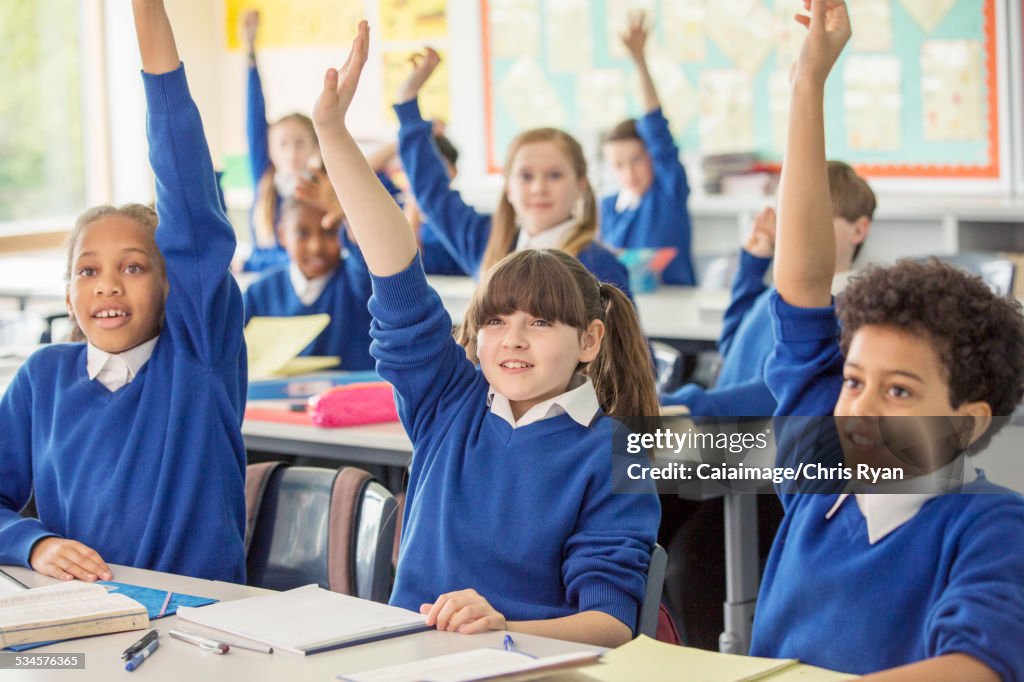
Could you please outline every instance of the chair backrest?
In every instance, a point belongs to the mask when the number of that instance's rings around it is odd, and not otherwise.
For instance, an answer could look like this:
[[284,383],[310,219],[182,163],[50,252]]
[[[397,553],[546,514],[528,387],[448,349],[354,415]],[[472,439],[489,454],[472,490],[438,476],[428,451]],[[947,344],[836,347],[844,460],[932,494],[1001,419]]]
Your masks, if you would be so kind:
[[397,505],[392,495],[365,471],[352,467],[344,467],[338,470],[313,467],[292,467],[279,463],[251,464],[247,476],[247,567],[249,584],[279,590],[315,583],[333,591],[382,602],[388,599],[391,582],[391,561]]
[[655,544],[652,550],[647,575],[645,595],[639,611],[636,631],[638,635],[642,634],[652,638],[656,638],[658,629],[658,622],[667,561],[667,552],[659,544]]
[[673,391],[682,384],[684,369],[684,356],[679,350],[663,342],[657,341],[649,341],[654,360],[656,373],[656,385],[659,392],[664,393]]

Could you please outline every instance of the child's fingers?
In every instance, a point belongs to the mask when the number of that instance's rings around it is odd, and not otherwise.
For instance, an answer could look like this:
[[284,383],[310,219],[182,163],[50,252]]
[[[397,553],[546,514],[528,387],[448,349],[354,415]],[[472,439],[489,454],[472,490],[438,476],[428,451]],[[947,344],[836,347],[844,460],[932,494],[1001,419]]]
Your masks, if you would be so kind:
[[810,28],[811,18],[805,15],[797,14],[793,16],[795,20],[806,28]]
[[332,92],[337,89],[338,77],[338,70],[333,68],[328,68],[325,73],[324,82],[324,92]]
[[72,546],[72,550],[77,554],[76,560],[79,565],[91,573],[102,579],[109,580],[112,575],[108,566],[94,549],[79,543]]
[[489,617],[482,617],[465,623],[464,623],[457,628],[457,632],[464,634],[478,634],[486,632],[496,628],[492,627]]

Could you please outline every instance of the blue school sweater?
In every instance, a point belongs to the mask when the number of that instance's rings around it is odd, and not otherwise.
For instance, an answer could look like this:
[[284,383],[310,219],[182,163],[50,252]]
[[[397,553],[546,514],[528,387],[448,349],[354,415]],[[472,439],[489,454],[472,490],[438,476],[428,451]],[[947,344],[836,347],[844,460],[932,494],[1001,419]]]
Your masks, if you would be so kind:
[[645,587],[645,575],[661,514],[656,494],[612,494],[611,419],[599,414],[588,429],[565,414],[515,429],[488,409],[486,380],[451,336],[451,320],[416,260],[406,270],[391,277],[374,278],[372,345],[379,375],[394,385],[400,418],[413,443],[414,454],[410,470],[399,565],[390,603],[413,610],[446,592],[473,587],[509,620],[551,619],[590,610],[605,612],[633,628]]
[[646,114],[637,121],[637,130],[651,158],[653,170],[653,182],[635,209],[618,212],[616,208],[617,195],[605,196],[600,205],[602,239],[615,248],[675,247],[678,253],[663,272],[662,279],[666,284],[695,285],[696,278],[691,259],[691,225],[687,205],[689,189],[685,170],[679,160],[679,151],[673,139],[666,119],[660,108]]
[[[491,231],[492,216],[478,212],[464,201],[458,192],[452,189],[444,164],[434,145],[431,123],[423,120],[416,99],[394,106],[400,124],[398,150],[413,193],[422,211],[432,226],[435,235],[465,272],[477,277]],[[596,242],[591,242],[577,256],[578,260],[601,281],[615,285],[629,295],[627,270],[610,250]]]
[[[164,324],[151,357],[132,382],[112,393],[87,375],[86,344],[61,344],[40,348],[20,369],[0,403],[0,564],[28,565],[31,548],[42,537],[57,536],[77,540],[95,549],[106,562],[238,583],[245,580],[243,541],[246,518],[244,488],[246,457],[240,429],[246,394],[246,355],[242,333],[242,299],[229,268],[235,245],[234,233],[218,202],[213,170],[199,115],[189,93],[183,67],[164,75],[143,74],[147,99],[150,160],[155,173],[159,221],[155,239],[165,259],[169,285]],[[34,490],[39,519],[22,519],[18,514]]]
[[[947,494],[928,500],[911,520],[874,544],[869,544],[865,520],[854,500],[846,500],[830,521],[824,517],[836,501],[836,494],[781,494],[785,515],[766,565],[754,621],[751,655],[788,658],[849,673],[864,674],[950,653],[965,653],[982,661],[1006,680],[1024,679],[1024,647],[1020,646],[1024,625],[1024,499],[988,481],[979,473],[979,479],[963,488],[963,494]],[[778,399],[778,415],[830,416],[840,391],[842,363],[834,308],[804,309],[789,306],[774,292],[770,300],[778,345],[766,368],[767,383]],[[778,429],[780,462],[791,466],[800,460],[835,460],[838,447],[824,453],[798,447],[805,442],[799,429]]]
[[756,257],[741,249],[738,270],[733,282],[731,300],[725,314],[723,329],[717,346],[724,359],[714,388],[706,389],[696,384],[689,384],[662,398],[663,405],[687,405],[692,414],[703,416],[769,416],[774,414],[776,403],[763,378],[764,366],[774,347],[769,301],[769,289],[764,283],[764,276],[772,260]]
[[366,370],[374,368],[374,362],[370,354],[370,316],[367,306],[371,291],[369,274],[359,250],[351,247],[330,278],[320,296],[309,306],[300,301],[291,282],[288,265],[279,266],[267,272],[245,291],[245,323],[255,316],[287,317],[325,313],[331,315],[331,322],[316,339],[303,349],[300,355],[337,356],[341,358],[341,367],[347,370]]

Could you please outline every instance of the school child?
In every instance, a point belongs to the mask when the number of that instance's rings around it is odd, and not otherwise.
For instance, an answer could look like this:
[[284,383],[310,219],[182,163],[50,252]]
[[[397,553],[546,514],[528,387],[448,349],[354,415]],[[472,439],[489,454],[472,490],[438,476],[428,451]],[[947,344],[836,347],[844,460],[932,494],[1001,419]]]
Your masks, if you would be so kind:
[[[0,563],[24,565],[61,580],[111,579],[110,563],[233,582],[244,582],[245,453],[240,430],[246,390],[246,357],[242,334],[242,299],[229,268],[235,245],[234,232],[220,206],[211,161],[198,110],[192,100],[161,0],[132,0],[147,99],[150,160],[156,177],[157,213],[139,205],[93,207],[78,218],[69,245],[67,307],[88,342],[50,345],[34,353],[20,370],[0,402]],[[18,516],[34,491],[38,520]]]
[[[956,451],[928,464],[912,455],[900,469],[920,474],[913,481],[916,492],[891,495],[854,488],[856,494],[813,494],[779,488],[786,514],[767,564],[755,616],[752,655],[786,657],[878,680],[1015,680],[1024,678],[1024,650],[1019,646],[1024,622],[1024,499],[988,481],[963,453],[980,451],[995,432],[994,417],[1010,414],[1024,392],[1024,326],[1019,305],[992,294],[982,282],[945,265],[902,262],[890,268],[874,268],[850,282],[838,322],[830,293],[835,250],[824,151],[823,99],[826,77],[851,34],[846,6],[838,0],[812,0],[806,38],[794,69],[788,140],[782,179],[772,312],[777,348],[766,368],[767,382],[778,402],[777,415],[824,416],[817,435],[792,420],[775,422],[780,465],[792,468],[803,462],[851,465],[895,457],[884,445],[883,429],[905,429],[911,417],[940,418],[955,425]],[[961,475],[951,495],[938,492],[957,468]],[[820,440],[819,447],[807,448],[809,434]],[[830,429],[835,441],[831,446],[822,439]]]
[[399,120],[399,153],[415,199],[439,238],[464,271],[479,276],[511,252],[529,248],[558,248],[576,257],[601,280],[628,292],[628,275],[625,268],[610,251],[596,241],[596,201],[587,177],[586,161],[579,143],[569,134],[553,128],[533,129],[520,134],[509,144],[504,172],[505,184],[497,210],[493,216],[479,213],[463,201],[459,193],[450,187],[450,179],[431,139],[432,124],[422,119],[416,95],[441,61],[435,50],[429,48],[415,59],[412,73],[399,90],[395,110]]
[[[343,122],[368,52],[368,28],[364,21],[341,73],[330,69],[313,113],[327,166],[373,276],[373,350],[381,374],[395,386],[400,416],[414,443],[399,567],[391,603],[426,613],[428,626],[465,633],[505,629],[615,646],[631,638],[660,511],[655,494],[611,494],[611,419],[604,415],[653,414],[657,406],[645,343],[630,302],[617,288],[600,282],[563,251],[530,249],[507,257],[486,273],[460,329],[461,347],[451,336],[451,320],[424,278],[412,233],[399,210],[378,187]],[[545,523],[535,522],[540,509]]]
[[600,209],[602,238],[613,248],[675,247],[678,253],[662,273],[665,284],[695,285],[696,278],[691,259],[691,227],[687,204],[689,189],[685,171],[679,160],[679,151],[673,139],[645,58],[645,48],[649,34],[644,12],[637,12],[631,18],[627,32],[622,35],[622,41],[628,51],[640,78],[645,113],[639,120],[629,119],[615,126],[609,134],[603,146],[603,152],[615,173],[620,189],[618,193],[602,198]]
[[374,362],[370,354],[370,314],[366,306],[371,293],[369,274],[359,249],[347,237],[347,233],[339,234],[340,221],[335,220],[324,225],[325,213],[314,205],[292,198],[282,202],[278,230],[290,262],[267,271],[245,291],[245,323],[255,316],[286,317],[326,313],[331,316],[331,323],[300,354],[341,357],[341,367],[347,370],[373,370]]
[[[765,363],[774,349],[769,306],[771,289],[763,282],[774,252],[776,217],[773,208],[766,208],[756,218],[750,234],[739,254],[739,267],[733,282],[730,305],[726,311],[722,333],[718,345],[723,361],[714,388],[706,389],[696,384],[690,384],[663,398],[663,404],[686,405],[692,414],[704,416],[768,416],[775,412],[775,400],[764,381],[763,372]],[[835,261],[836,267],[832,289],[833,294],[840,295],[853,271],[853,264],[868,235],[877,203],[872,189],[849,165],[839,161],[828,161],[827,166],[830,193],[834,214],[833,220],[836,248]]]

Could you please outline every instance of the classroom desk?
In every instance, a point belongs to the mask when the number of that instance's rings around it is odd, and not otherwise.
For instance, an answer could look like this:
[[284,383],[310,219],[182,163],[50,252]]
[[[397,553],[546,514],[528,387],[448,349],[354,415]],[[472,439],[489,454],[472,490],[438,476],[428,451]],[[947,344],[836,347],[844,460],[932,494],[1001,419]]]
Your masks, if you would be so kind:
[[[209,654],[190,644],[171,639],[165,632],[176,627],[198,632],[213,632],[171,616],[152,622],[151,627],[161,630],[160,648],[129,677],[135,682],[158,681],[173,682],[211,680],[219,682],[302,680],[332,680],[335,676],[467,650],[488,647],[501,648],[504,630],[474,635],[429,631],[304,657],[283,652],[269,655],[235,648],[225,655]],[[142,630],[67,641],[31,650],[25,653],[85,653],[85,670],[72,671],[33,670],[3,671],[0,675],[5,682],[26,681],[51,682],[56,679],[72,678],[86,682],[128,677],[120,658],[121,652],[141,636]],[[114,580],[228,601],[266,593],[263,589],[217,581],[211,581],[121,566],[112,566]],[[536,657],[583,651],[601,651],[599,647],[521,634],[515,634],[517,649]],[[25,568],[0,566],[4,571],[31,587],[57,582]]]

